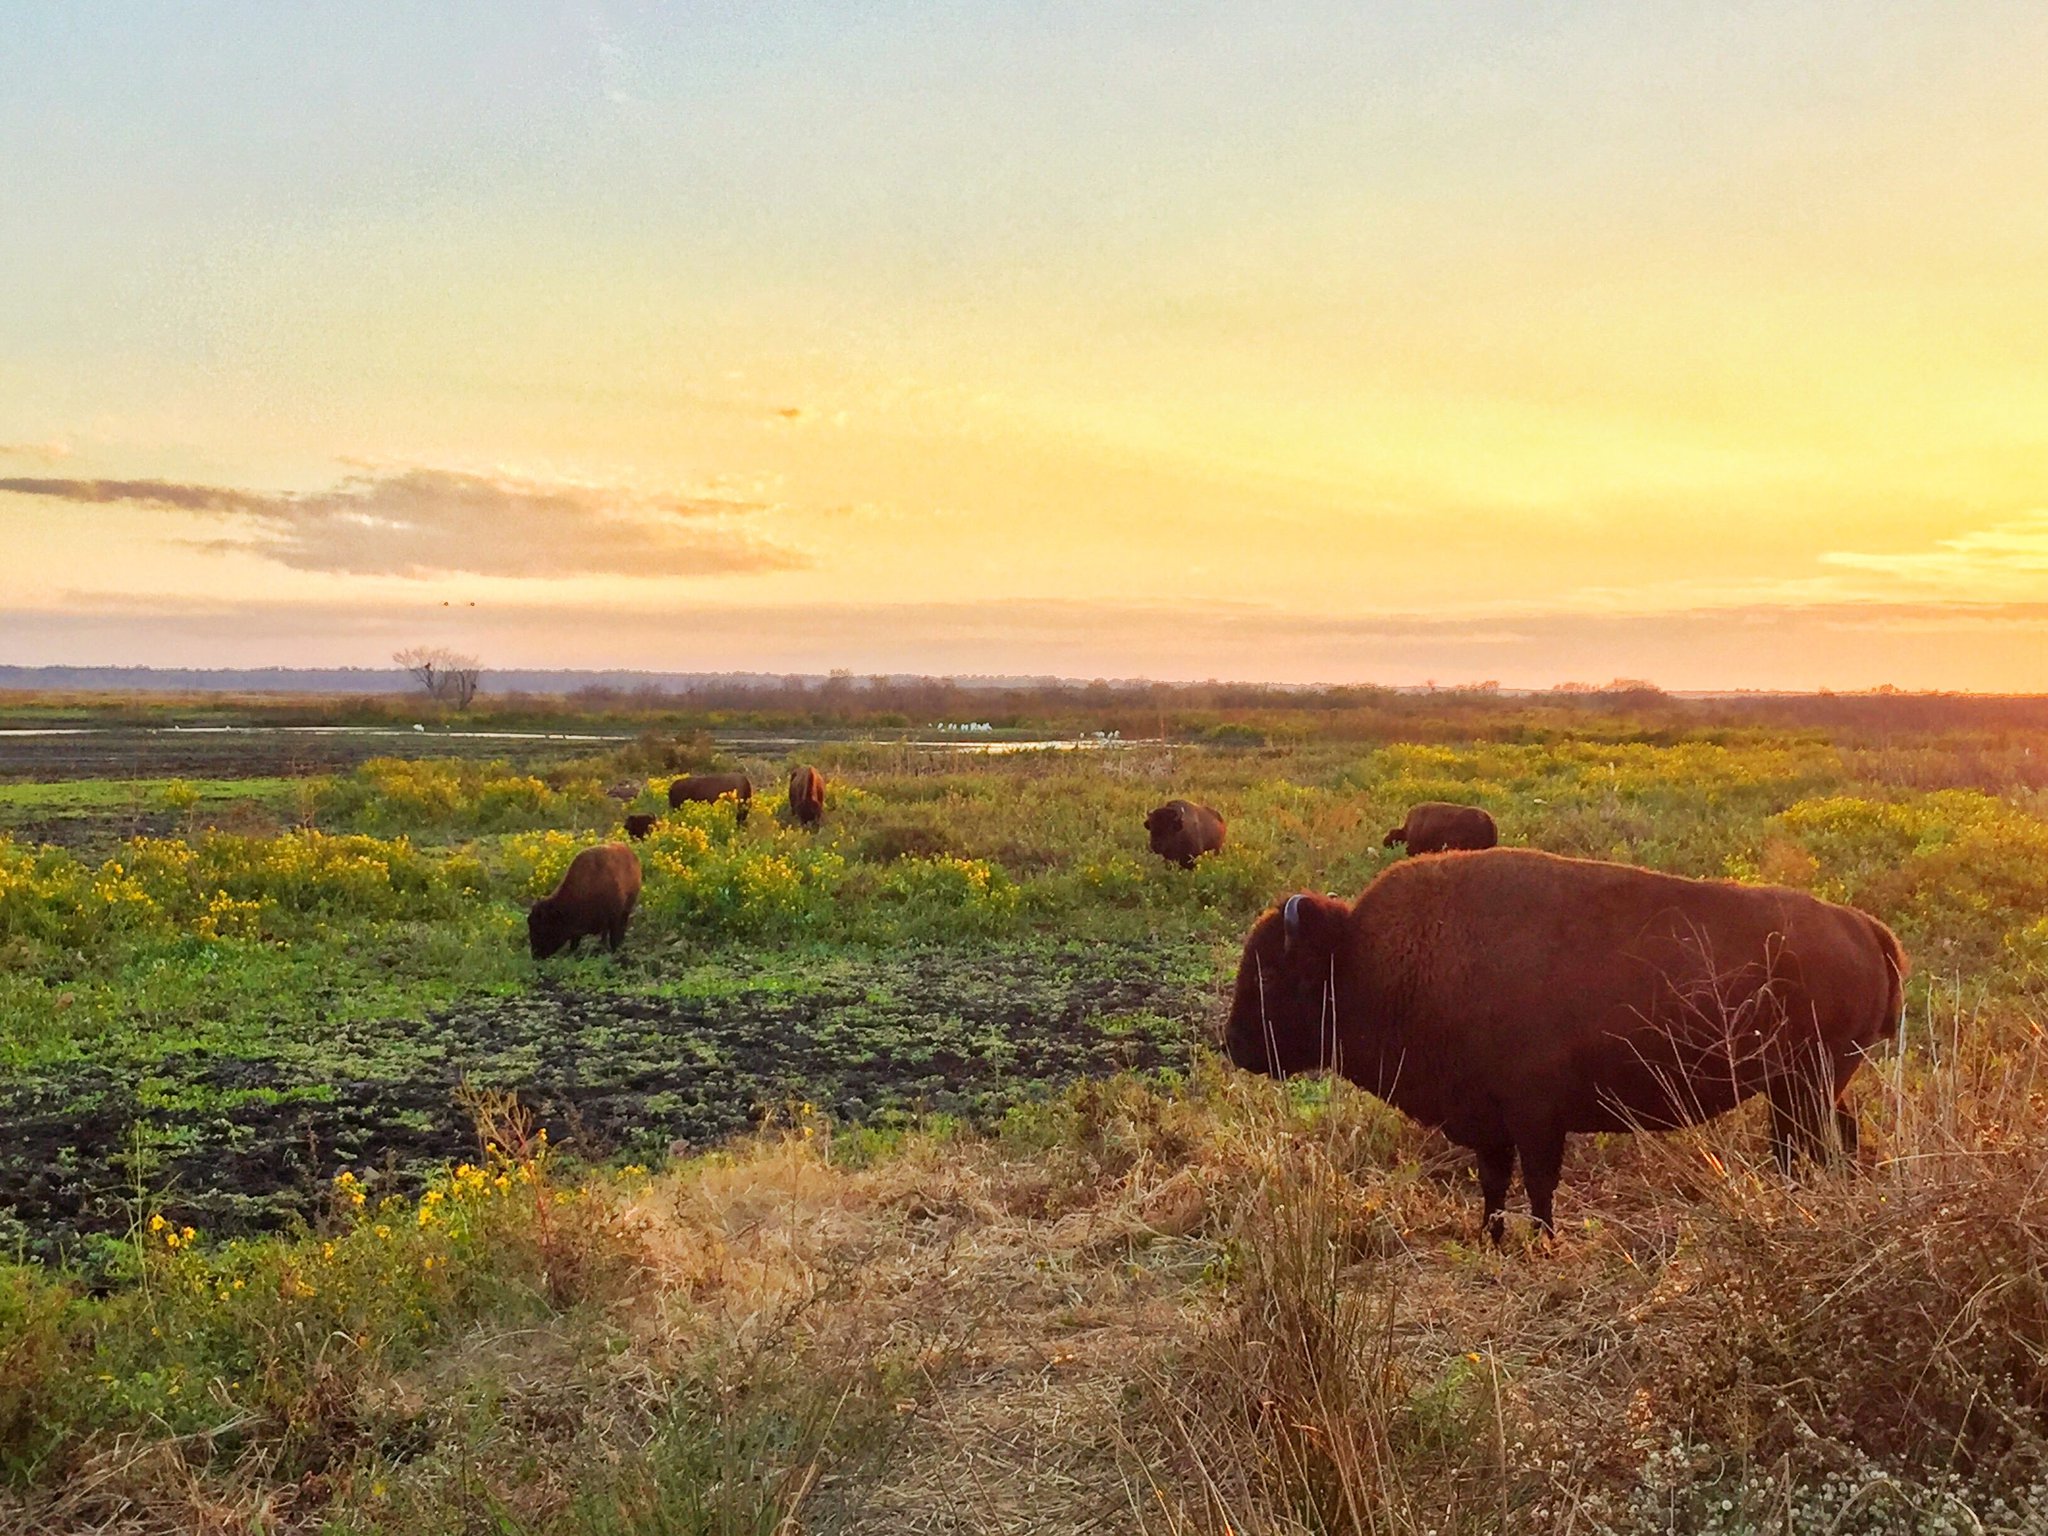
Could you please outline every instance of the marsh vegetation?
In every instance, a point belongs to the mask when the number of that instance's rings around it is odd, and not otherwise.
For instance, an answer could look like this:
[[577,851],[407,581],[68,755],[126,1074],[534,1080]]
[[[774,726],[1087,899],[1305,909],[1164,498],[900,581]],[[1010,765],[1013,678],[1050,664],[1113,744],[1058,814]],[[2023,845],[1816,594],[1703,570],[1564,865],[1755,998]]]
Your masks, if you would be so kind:
[[[817,834],[723,805],[666,807],[667,779],[714,749],[685,735],[481,759],[382,759],[306,776],[11,780],[0,793],[0,1187],[12,1262],[0,1271],[0,1527],[79,1529],[1877,1532],[2048,1528],[2048,1138],[2037,1078],[2048,933],[2048,807],[2031,775],[2048,733],[1647,720],[1610,708],[1525,717],[1475,715],[1381,736],[1218,714],[1240,744],[1135,741],[1114,751],[970,758],[886,741],[810,745],[833,793]],[[1383,832],[1424,799],[1486,806],[1506,843],[1813,890],[1883,917],[1914,957],[1902,1049],[1858,1080],[1870,1167],[1785,1182],[1750,1111],[1671,1137],[1585,1139],[1552,1245],[1477,1243],[1467,1159],[1360,1093],[1319,1081],[1274,1085],[1227,1071],[1210,1035],[1246,923],[1280,891],[1357,891],[1393,857]],[[534,964],[521,909],[630,810],[662,811],[626,949]],[[1186,872],[1147,853],[1143,815],[1173,794],[1217,806],[1231,839]],[[776,785],[783,761],[739,752],[727,764]]]

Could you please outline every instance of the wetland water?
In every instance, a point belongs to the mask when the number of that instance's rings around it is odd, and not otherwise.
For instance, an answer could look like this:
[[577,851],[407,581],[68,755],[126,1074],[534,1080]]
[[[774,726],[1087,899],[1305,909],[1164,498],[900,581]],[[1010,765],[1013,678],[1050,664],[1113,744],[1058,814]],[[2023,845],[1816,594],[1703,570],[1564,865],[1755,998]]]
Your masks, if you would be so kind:
[[[0,778],[22,779],[292,776],[345,769],[377,756],[511,758],[531,764],[617,746],[633,739],[632,732],[570,732],[350,726],[115,726],[0,727]],[[712,737],[721,748],[741,756],[778,756],[827,742],[890,746],[960,755],[1005,755],[1023,752],[1101,750],[1127,745],[1118,739],[847,738],[717,732]]]

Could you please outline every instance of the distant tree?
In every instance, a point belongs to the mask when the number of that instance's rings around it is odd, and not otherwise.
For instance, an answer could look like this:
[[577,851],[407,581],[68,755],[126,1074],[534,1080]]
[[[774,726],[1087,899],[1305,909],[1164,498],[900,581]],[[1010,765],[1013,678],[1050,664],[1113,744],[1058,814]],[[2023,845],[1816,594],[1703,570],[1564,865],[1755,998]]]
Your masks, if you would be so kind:
[[482,669],[479,658],[442,647],[412,646],[393,653],[393,661],[411,675],[429,696],[451,703],[459,710],[466,710],[480,688]]
[[480,659],[470,655],[455,653],[444,653],[440,679],[439,695],[456,706],[457,710],[466,710],[479,690],[482,673]]
[[412,646],[393,652],[393,661],[412,676],[430,696],[437,696],[442,652],[438,647]]

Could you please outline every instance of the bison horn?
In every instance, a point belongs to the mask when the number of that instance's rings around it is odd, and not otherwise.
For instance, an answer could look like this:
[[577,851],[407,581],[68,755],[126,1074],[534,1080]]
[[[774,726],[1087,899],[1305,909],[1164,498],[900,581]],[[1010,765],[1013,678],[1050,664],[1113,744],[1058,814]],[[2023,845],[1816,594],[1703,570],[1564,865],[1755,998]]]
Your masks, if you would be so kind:
[[1286,947],[1291,950],[1299,941],[1301,925],[1300,905],[1303,899],[1299,893],[1288,898],[1283,907],[1283,921]]

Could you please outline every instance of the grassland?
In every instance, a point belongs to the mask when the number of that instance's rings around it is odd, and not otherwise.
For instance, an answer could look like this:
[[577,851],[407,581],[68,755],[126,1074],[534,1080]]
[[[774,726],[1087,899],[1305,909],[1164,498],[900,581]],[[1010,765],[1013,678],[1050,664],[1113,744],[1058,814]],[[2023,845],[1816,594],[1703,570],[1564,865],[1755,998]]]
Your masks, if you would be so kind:
[[[2048,807],[2032,779],[2048,735],[1635,724],[1595,710],[1442,740],[1287,739],[1265,718],[1227,747],[1166,743],[976,759],[888,743],[817,746],[834,798],[821,834],[690,806],[642,847],[648,888],[625,952],[536,965],[524,955],[519,907],[628,808],[604,790],[631,779],[641,807],[708,743],[646,740],[518,764],[379,761],[318,777],[0,784],[0,1194],[17,1260],[0,1282],[0,1528],[615,1531],[909,1530],[1847,1532],[2048,1530],[2048,1142],[2036,1080],[2048,921]],[[1861,1088],[1874,1167],[1784,1184],[1747,1115],[1673,1138],[1587,1139],[1572,1152],[1556,1244],[1480,1250],[1465,1160],[1358,1093],[1232,1075],[1207,1048],[1244,925],[1280,890],[1356,891],[1389,859],[1379,834],[1427,797],[1487,804],[1508,841],[1703,875],[1799,884],[1884,916],[1915,958],[1904,1049]],[[1232,840],[1190,875],[1148,857],[1139,820],[1169,791],[1218,805]],[[772,786],[783,762],[742,762]]]

